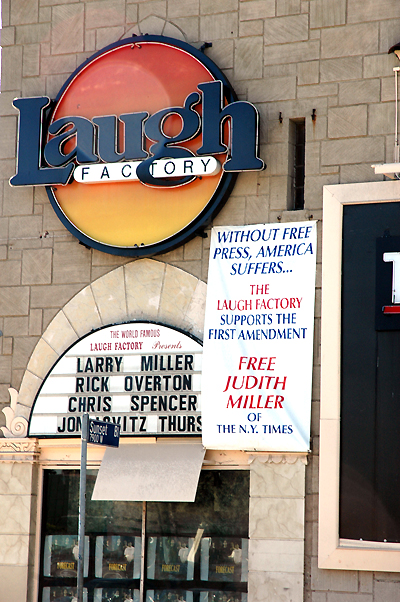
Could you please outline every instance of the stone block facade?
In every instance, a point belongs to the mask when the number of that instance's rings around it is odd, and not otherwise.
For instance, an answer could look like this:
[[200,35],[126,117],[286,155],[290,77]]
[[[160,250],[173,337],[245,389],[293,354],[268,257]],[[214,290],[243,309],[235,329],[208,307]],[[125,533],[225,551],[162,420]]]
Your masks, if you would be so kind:
[[[317,569],[320,330],[322,189],[324,185],[384,180],[372,172],[371,163],[392,162],[394,141],[394,68],[400,64],[393,54],[387,55],[388,48],[400,40],[400,3],[396,0],[89,0],[2,0],[0,126],[0,426],[7,425],[2,409],[10,407],[9,387],[19,392],[20,415],[28,418],[33,393],[58,355],[79,336],[86,334],[89,321],[92,329],[120,317],[136,315],[156,316],[172,325],[178,314],[190,324],[199,319],[204,302],[210,240],[198,237],[148,265],[85,248],[60,224],[44,191],[38,187],[10,188],[9,181],[16,169],[17,113],[12,106],[13,97],[44,95],[54,98],[71,72],[99,48],[133,34],[160,34],[184,40],[200,48],[205,41],[213,44],[205,51],[226,74],[240,98],[256,105],[261,115],[260,152],[267,165],[264,172],[240,174],[235,189],[212,225],[227,225],[319,220],[311,454],[306,467],[300,460],[292,464],[254,461],[251,470],[251,517],[250,580],[251,602],[389,602],[400,599],[400,573],[382,573]],[[10,602],[11,590],[4,589],[4,575],[18,585],[12,599],[23,601],[35,555],[31,524],[21,517],[36,501],[35,468],[36,450],[21,449],[26,463],[14,464],[10,449],[0,456],[0,496],[4,496],[0,524],[0,602]],[[291,211],[289,133],[291,120],[306,119],[305,204],[303,210]],[[130,292],[109,297],[109,290]],[[151,297],[153,304],[142,301]]]
[[1,600],[17,599],[26,600],[29,589],[29,575],[34,562],[35,552],[33,535],[35,531],[34,524],[30,517],[35,516],[37,509],[38,483],[37,456],[38,456],[36,442],[25,439],[17,439],[9,440],[3,439],[0,448],[0,492],[3,510],[0,522],[0,537],[1,553],[0,558]]

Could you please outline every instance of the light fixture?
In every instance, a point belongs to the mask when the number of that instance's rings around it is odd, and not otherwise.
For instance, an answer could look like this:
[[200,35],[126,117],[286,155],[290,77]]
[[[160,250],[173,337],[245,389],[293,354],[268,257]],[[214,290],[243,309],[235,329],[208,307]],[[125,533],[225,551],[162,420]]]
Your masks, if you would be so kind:
[[394,45],[388,50],[388,54],[392,53],[396,54],[397,57],[400,61],[400,42]]
[[[392,179],[400,179],[400,154],[398,128],[398,72],[400,71],[400,67],[393,67],[393,71],[395,76],[395,129],[394,152],[394,156],[393,163],[390,163],[378,165],[372,165],[375,171],[375,174],[383,174]],[[394,53],[400,62],[400,42],[391,47],[388,51],[388,54]]]
[[[393,68],[395,76],[395,141],[394,156],[394,160],[397,164],[399,161],[399,155],[398,132],[398,72],[400,68],[398,67]],[[389,48],[388,54],[393,52],[400,61],[400,43],[398,43]]]

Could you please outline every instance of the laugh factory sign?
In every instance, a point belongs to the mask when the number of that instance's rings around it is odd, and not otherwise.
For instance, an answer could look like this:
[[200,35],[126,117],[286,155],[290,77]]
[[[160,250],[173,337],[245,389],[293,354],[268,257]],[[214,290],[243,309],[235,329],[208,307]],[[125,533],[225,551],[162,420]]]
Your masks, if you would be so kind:
[[216,65],[200,51],[185,43],[161,36],[143,36],[122,40],[98,52],[79,67],[64,84],[54,102],[47,97],[19,98],[12,103],[19,112],[19,127],[16,174],[9,180],[12,186],[45,185],[53,209],[67,229],[84,244],[107,253],[139,257],[164,252],[182,244],[197,234],[222,207],[233,187],[237,172],[264,169],[264,162],[258,158],[258,112],[250,102],[237,100],[231,85]]

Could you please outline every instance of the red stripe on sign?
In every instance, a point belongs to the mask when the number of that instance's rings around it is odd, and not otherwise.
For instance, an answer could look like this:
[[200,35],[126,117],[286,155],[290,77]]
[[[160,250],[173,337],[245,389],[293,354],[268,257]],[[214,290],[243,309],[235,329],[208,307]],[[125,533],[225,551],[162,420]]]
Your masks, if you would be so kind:
[[395,305],[397,306],[384,306],[383,309],[383,313],[386,314],[400,314],[400,305]]

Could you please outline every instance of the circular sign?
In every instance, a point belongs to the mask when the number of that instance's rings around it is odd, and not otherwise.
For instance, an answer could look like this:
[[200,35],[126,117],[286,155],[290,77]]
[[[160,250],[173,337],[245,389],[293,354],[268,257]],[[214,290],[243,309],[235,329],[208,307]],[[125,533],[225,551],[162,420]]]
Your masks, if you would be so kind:
[[[142,36],[120,41],[98,52],[80,66],[64,85],[57,97],[49,126],[71,116],[86,118],[96,134],[101,160],[81,168],[82,158],[77,157],[74,179],[66,185],[47,187],[49,198],[58,216],[66,227],[85,245],[113,254],[131,256],[146,256],[172,249],[194,236],[219,211],[233,187],[236,177],[236,173],[225,173],[221,167],[227,157],[227,152],[203,159],[203,165],[213,165],[213,171],[202,176],[199,172],[191,177],[173,179],[179,168],[193,171],[193,161],[175,160],[177,149],[200,162],[195,153],[202,144],[201,125],[202,106],[198,86],[205,82],[222,81],[225,105],[237,100],[227,79],[214,63],[201,52],[183,42],[158,36]],[[138,162],[126,164],[126,147],[141,148],[143,159],[154,154],[156,132],[150,121],[155,114],[159,115],[159,129],[164,139],[184,139],[179,143],[165,144],[165,162],[158,162],[167,178],[158,186],[155,180],[150,184],[132,178]],[[101,155],[101,142],[107,136],[113,136],[114,148],[108,154],[114,153],[114,163],[107,163]],[[67,129],[62,149],[64,156],[76,143],[76,134],[70,128],[69,140]],[[187,115],[199,125],[190,140],[184,136]],[[132,115],[142,115],[141,131],[134,124]],[[223,126],[225,141],[230,136],[229,127],[227,123]],[[113,168],[119,168],[119,178],[113,175]],[[90,180],[88,174],[94,173],[97,168],[97,175]],[[163,110],[166,115],[161,120]]]

